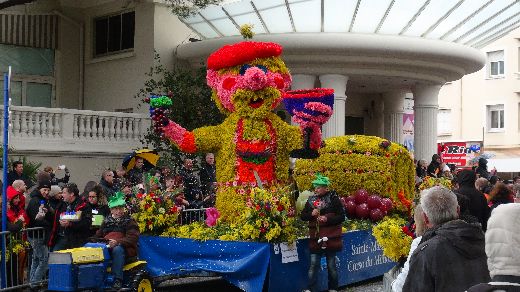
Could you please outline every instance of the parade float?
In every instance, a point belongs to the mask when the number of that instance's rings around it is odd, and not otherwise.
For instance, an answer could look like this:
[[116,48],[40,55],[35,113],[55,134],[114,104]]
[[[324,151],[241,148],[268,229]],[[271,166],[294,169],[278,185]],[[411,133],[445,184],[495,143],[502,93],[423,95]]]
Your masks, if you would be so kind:
[[[334,99],[332,89],[314,89],[290,91],[291,76],[281,57],[283,47],[274,43],[246,41],[223,47],[210,55],[207,61],[207,84],[212,88],[212,99],[226,116],[222,124],[199,128],[189,131],[168,118],[168,108],[175,105],[175,96],[155,95],[147,99],[155,132],[186,153],[214,153],[216,158],[217,186],[216,208],[206,210],[205,219],[186,225],[179,224],[180,210],[159,194],[150,193],[142,196],[139,211],[135,217],[143,234],[140,239],[140,257],[147,260],[151,276],[181,275],[199,271],[215,272],[244,291],[261,291],[264,287],[270,291],[296,291],[306,288],[309,257],[306,227],[298,220],[296,187],[300,192],[309,194],[311,179],[318,173],[331,177],[332,186],[343,199],[347,211],[351,213],[343,236],[344,250],[338,256],[340,286],[381,275],[395,264],[385,256],[369,230],[356,230],[356,222],[377,222],[398,213],[406,214],[409,210],[414,187],[414,169],[412,160],[404,147],[376,137],[354,136],[335,137],[322,141],[321,126],[332,116]],[[282,102],[297,126],[291,126],[272,113]],[[289,183],[289,156],[298,158],[294,172],[295,183]],[[326,275],[320,277],[321,287],[326,287]],[[355,214],[361,220],[352,220]]]

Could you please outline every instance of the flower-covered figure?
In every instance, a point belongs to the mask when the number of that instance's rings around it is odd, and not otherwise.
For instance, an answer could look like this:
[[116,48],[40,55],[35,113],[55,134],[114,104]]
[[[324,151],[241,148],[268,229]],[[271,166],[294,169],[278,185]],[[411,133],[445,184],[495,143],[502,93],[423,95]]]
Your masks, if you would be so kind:
[[[182,151],[187,153],[204,152],[216,153],[217,183],[231,185],[253,185],[257,183],[256,172],[262,182],[267,183],[288,179],[289,155],[291,151],[302,147],[302,129],[287,124],[272,111],[281,103],[283,94],[291,86],[291,76],[281,57],[282,47],[275,43],[247,41],[231,45],[226,45],[209,56],[207,63],[207,83],[212,89],[212,98],[219,108],[228,117],[219,125],[199,128],[190,132],[175,122],[164,119],[161,109],[154,119],[155,127],[160,129],[165,137]],[[222,211],[218,204],[224,200],[230,203],[229,198],[224,198],[220,193],[217,197],[217,208]]]

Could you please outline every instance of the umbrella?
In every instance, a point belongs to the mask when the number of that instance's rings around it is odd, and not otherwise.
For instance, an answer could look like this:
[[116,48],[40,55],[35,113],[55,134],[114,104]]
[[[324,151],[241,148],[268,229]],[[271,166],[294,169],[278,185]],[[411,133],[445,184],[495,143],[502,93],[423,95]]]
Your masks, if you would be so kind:
[[144,162],[143,170],[148,170],[156,166],[159,157],[158,153],[154,150],[145,149],[141,149],[133,152],[125,157],[123,161],[122,166],[128,171],[135,167],[136,158],[142,158]]

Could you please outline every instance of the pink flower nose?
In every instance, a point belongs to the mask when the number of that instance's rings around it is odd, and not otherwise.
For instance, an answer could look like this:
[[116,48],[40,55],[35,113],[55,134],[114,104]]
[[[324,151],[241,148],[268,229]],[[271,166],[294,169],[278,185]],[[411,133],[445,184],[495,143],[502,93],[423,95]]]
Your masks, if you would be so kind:
[[260,69],[256,67],[251,67],[246,70],[246,71],[243,77],[245,82],[245,87],[248,89],[255,91],[262,89],[266,87],[267,87],[268,81],[267,74],[266,76],[265,72]]

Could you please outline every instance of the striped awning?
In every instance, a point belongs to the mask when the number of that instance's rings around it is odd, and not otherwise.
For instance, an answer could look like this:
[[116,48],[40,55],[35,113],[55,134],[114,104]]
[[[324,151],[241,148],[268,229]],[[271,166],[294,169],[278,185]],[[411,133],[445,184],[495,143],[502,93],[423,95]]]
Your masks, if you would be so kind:
[[58,37],[59,17],[56,15],[35,15],[13,14],[0,14],[0,43],[5,44],[22,46],[40,48],[57,49]]

